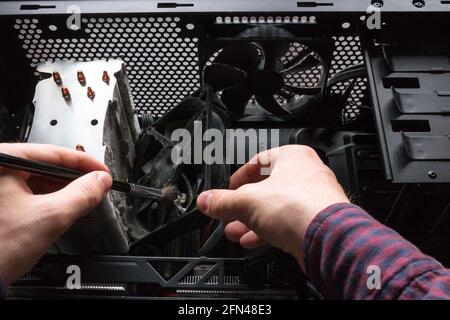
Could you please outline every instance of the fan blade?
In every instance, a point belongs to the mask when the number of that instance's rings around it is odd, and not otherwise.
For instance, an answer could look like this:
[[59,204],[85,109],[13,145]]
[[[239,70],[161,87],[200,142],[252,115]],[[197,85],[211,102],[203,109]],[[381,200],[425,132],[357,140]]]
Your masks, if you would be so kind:
[[215,91],[221,91],[226,88],[235,86],[239,85],[246,76],[245,72],[232,66],[223,64],[213,63],[213,64],[205,68],[203,72],[204,83],[212,86]]
[[288,85],[284,85],[282,88],[284,91],[300,95],[314,95],[321,91],[321,87],[296,87]]
[[313,53],[313,50],[309,48],[304,48],[300,53],[289,61],[284,65],[284,69],[283,71],[291,68],[297,65],[298,64],[307,57]]
[[232,112],[237,115],[243,116],[247,105],[252,95],[250,91],[244,87],[233,87],[227,89],[222,92],[221,99],[225,106]]
[[321,65],[320,61],[317,58],[310,54],[302,60],[296,65],[295,65],[288,69],[286,69],[281,72],[283,74],[289,74],[294,73],[301,72],[317,67]]
[[357,80],[355,77],[345,90],[342,94],[342,95],[339,99],[338,107],[342,109],[344,108],[347,103],[354,88],[357,81]]
[[259,56],[257,47],[251,43],[235,43],[222,49],[222,50],[213,62],[215,63],[229,65],[239,69],[248,73],[252,71],[256,70],[259,62]]
[[290,47],[290,41],[274,42],[276,41],[269,42],[265,41],[260,43],[262,49],[264,53],[264,69],[267,70],[278,71],[282,66],[281,59],[286,53]]
[[364,64],[358,64],[342,70],[336,74],[330,79],[329,80],[326,87],[330,87],[336,85],[337,83],[347,81],[351,79],[365,77],[367,74],[367,70]]
[[284,116],[292,114],[287,110],[282,107],[276,100],[273,95],[259,95],[255,97],[258,103],[259,103],[261,107],[273,114],[275,115]]

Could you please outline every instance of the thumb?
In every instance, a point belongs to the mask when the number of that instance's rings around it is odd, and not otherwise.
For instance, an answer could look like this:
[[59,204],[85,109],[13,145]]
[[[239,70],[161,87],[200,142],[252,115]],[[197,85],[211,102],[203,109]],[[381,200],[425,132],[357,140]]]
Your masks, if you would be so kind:
[[197,199],[197,205],[198,209],[210,217],[221,220],[229,221],[232,220],[239,220],[245,223],[248,219],[250,212],[249,199],[246,199],[244,195],[238,190],[209,190],[201,193]]
[[101,171],[89,173],[68,184],[65,188],[51,194],[46,195],[50,201],[59,207],[61,211],[63,211],[73,219],[78,219],[92,210],[102,201],[112,184],[112,178],[108,173]]

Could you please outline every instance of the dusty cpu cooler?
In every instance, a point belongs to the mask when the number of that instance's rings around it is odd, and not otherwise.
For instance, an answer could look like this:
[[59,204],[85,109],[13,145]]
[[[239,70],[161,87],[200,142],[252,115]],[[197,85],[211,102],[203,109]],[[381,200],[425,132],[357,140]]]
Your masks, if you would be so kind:
[[[33,101],[35,108],[33,121],[27,141],[31,143],[39,143],[52,144],[89,153],[108,166],[114,179],[127,180],[135,157],[134,145],[139,133],[139,126],[132,107],[124,65],[120,60],[102,60],[87,62],[71,62],[65,61],[44,63],[37,67],[41,79],[37,84]],[[126,200],[124,195],[117,192],[111,191],[98,208],[80,220],[55,244],[62,253],[93,253],[116,254],[128,251],[129,245],[126,235],[126,228],[122,225],[120,216],[126,213]]]

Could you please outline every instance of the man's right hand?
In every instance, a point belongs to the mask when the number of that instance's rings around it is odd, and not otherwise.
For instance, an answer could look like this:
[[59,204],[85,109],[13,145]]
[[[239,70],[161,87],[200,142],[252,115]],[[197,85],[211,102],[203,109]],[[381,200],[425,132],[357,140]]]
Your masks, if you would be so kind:
[[[309,224],[319,212],[331,205],[338,203],[349,203],[347,196],[337,181],[335,175],[321,160],[315,151],[311,147],[297,145],[281,147],[263,152],[242,167],[231,177],[230,190],[210,190],[203,193],[199,196],[197,202],[198,208],[208,216],[228,222],[225,230],[227,238],[232,241],[240,243],[244,248],[253,248],[261,245],[266,242],[273,246],[293,255],[303,268],[302,246],[303,239]],[[270,166],[270,176],[260,174]]]

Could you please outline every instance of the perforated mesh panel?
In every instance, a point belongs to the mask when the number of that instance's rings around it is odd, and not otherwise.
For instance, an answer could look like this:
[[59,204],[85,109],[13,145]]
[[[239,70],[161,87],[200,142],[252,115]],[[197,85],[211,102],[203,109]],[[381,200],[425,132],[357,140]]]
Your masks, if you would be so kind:
[[[330,74],[333,75],[341,70],[357,64],[362,64],[364,61],[361,50],[359,37],[347,37],[342,36],[333,38],[335,41],[335,49]],[[344,109],[342,117],[344,121],[348,122],[356,119],[360,112],[367,89],[367,78],[358,78],[351,93],[345,109]],[[339,83],[331,89],[336,93],[343,93],[350,83],[350,81]]]
[[152,113],[157,117],[161,116],[182,100],[186,96],[199,87],[197,51],[197,38],[181,37],[182,28],[193,27],[184,23],[180,17],[136,17],[132,18],[124,17],[111,17],[107,18],[82,18],[83,30],[87,36],[82,38],[66,38],[52,37],[51,32],[57,32],[57,26],[42,23],[37,19],[17,19],[14,28],[19,32],[18,36],[22,41],[32,67],[50,59],[87,61],[105,58],[120,58],[126,63],[134,102],[139,114]]
[[[72,60],[87,61],[105,58],[120,58],[126,63],[134,102],[138,114],[152,113],[156,117],[160,117],[200,86],[198,67],[198,51],[197,47],[199,39],[195,37],[196,26],[180,17],[91,17],[82,19],[83,37],[70,37],[58,36],[58,27],[50,23],[35,19],[17,19],[14,27],[32,67],[47,60]],[[334,37],[336,48],[331,69],[331,75],[349,66],[363,62],[358,37]],[[343,114],[343,119],[348,121],[357,118],[367,88],[366,79],[358,79],[347,106]],[[295,86],[314,86],[319,82],[321,66],[301,73],[295,73],[285,78],[288,83]],[[302,44],[293,43],[290,50],[283,59],[287,61],[303,50]],[[285,16],[282,20],[291,23],[317,23],[311,17],[287,20]],[[333,89],[337,94],[343,92],[350,83],[349,82],[337,84]],[[191,32],[192,36],[185,36],[186,32]],[[278,97],[281,103],[285,98]]]
[[[286,74],[284,76],[284,80],[286,84],[295,87],[315,87],[320,85],[321,81],[322,65],[311,68],[301,72],[297,72]],[[296,58],[300,54],[307,48],[303,44],[296,42],[292,43],[289,49],[285,55],[281,58],[281,62],[285,64]],[[280,103],[287,103],[286,97],[276,96],[277,101]],[[301,97],[295,94],[294,99],[298,99]]]

